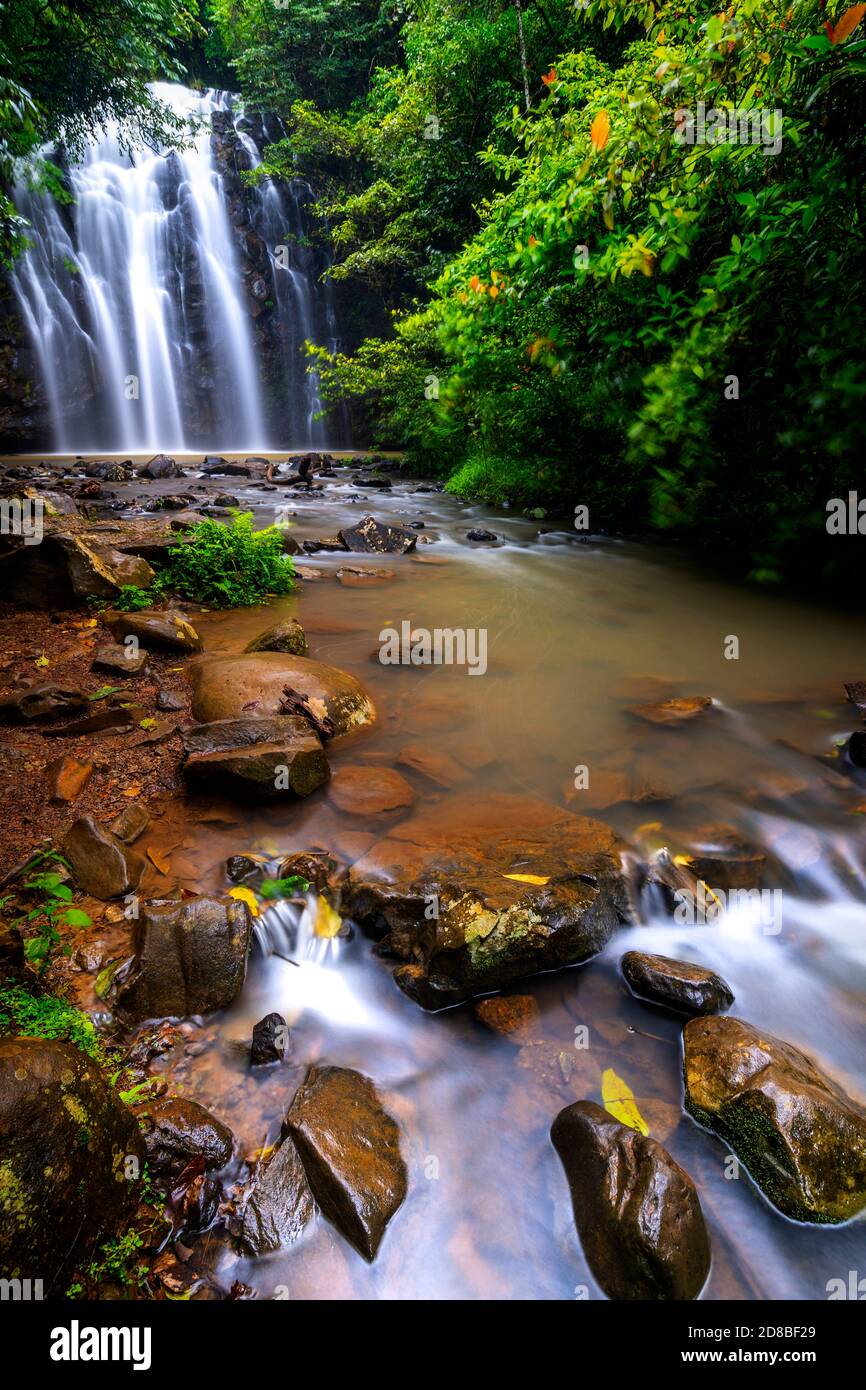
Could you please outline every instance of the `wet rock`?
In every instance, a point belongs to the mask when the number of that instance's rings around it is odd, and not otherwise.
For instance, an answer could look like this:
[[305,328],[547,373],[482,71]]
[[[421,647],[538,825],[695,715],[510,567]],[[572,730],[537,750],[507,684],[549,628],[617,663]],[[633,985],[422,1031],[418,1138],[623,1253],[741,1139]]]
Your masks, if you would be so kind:
[[147,1029],[137,1037],[134,1043],[127,1051],[125,1061],[128,1066],[141,1069],[146,1068],[152,1060],[171,1051],[183,1041],[183,1035],[175,1026],[168,1022],[164,1022],[158,1026]]
[[488,543],[497,542],[499,539],[498,535],[488,530],[480,528],[473,528],[467,532],[467,541],[478,543]]
[[146,1152],[135,1119],[107,1082],[99,1066],[72,1044],[35,1038],[5,1038],[0,1041],[0,1266],[7,1277],[45,1277],[46,1287],[57,1271],[70,1269],[98,1243],[109,1240],[126,1226],[138,1203],[138,1181],[126,1175],[141,1172]]
[[367,816],[387,813],[412,806],[416,799],[416,793],[407,780],[394,770],[386,767],[353,765],[340,767],[332,776],[328,794],[339,809],[349,814]]
[[234,900],[229,904],[205,897],[183,901],[155,901],[144,904],[135,925],[135,958],[129,973],[116,993],[119,1011],[129,1020],[166,1017],[183,1017],[227,1006],[237,996],[244,982],[252,921],[248,905]]
[[137,840],[150,823],[150,816],[141,801],[131,800],[111,823],[110,830],[115,836],[126,844],[130,844]]
[[315,1201],[296,1147],[291,1137],[286,1135],[266,1160],[259,1164],[255,1177],[242,1198],[242,1214],[239,1233],[240,1242],[245,1254],[259,1256],[292,1245],[315,1215]]
[[367,516],[354,527],[343,529],[338,533],[344,549],[359,553],[363,552],[403,554],[414,549],[417,543],[417,536],[408,528],[380,523],[373,516]]
[[233,1145],[232,1131],[201,1105],[189,1099],[175,1097],[163,1099],[148,1105],[140,1117],[149,1165],[156,1174],[177,1176],[193,1158],[202,1157],[207,1171],[223,1168],[231,1157]]
[[183,652],[199,652],[202,646],[200,638],[183,613],[173,609],[139,613],[106,613],[102,619],[119,642],[123,643],[128,636],[135,636],[143,647]]
[[215,456],[205,456],[202,465],[202,469],[208,476],[231,476],[248,477],[252,476],[253,468],[248,464],[240,464],[236,462],[228,462],[223,458]]
[[81,515],[74,499],[65,493],[54,490],[41,490],[35,487],[26,487],[24,491],[25,496],[32,499],[40,499],[43,503],[47,514],[58,516],[62,515],[73,516]]
[[639,719],[652,724],[673,728],[679,727],[704,715],[713,707],[712,697],[699,696],[697,697],[673,698],[657,702],[644,704],[630,707],[629,712]]
[[50,718],[86,707],[89,703],[86,695],[78,689],[53,683],[41,683],[25,687],[0,700],[0,720],[9,723],[28,722]]
[[328,885],[330,875],[335,867],[335,861],[325,853],[298,852],[285,857],[280,865],[278,877],[284,879],[299,876],[320,892]]
[[296,619],[289,619],[273,626],[251,641],[245,649],[247,653],[265,651],[285,653],[302,656],[306,654],[308,648],[306,636],[302,627]]
[[139,478],[155,479],[173,478],[183,476],[185,471],[178,465],[174,459],[163,454],[159,454],[150,459],[148,463],[138,470]]
[[341,670],[310,659],[272,652],[245,654],[207,658],[196,664],[191,674],[194,689],[192,712],[197,721],[208,722],[252,716],[258,718],[281,715],[284,705],[285,690],[289,688],[308,698],[312,707],[333,722],[335,736],[347,734],[370,724],[375,718],[375,709],[368,695],[354,678]]
[[694,830],[689,838],[689,866],[699,878],[716,890],[750,889],[761,888],[766,864],[766,854],[745,840],[733,826],[715,825]]
[[[603,948],[614,932],[630,919],[620,857],[622,847],[611,827],[528,797],[496,793],[483,799],[468,794],[449,798],[447,806],[432,806],[398,824],[350,869],[342,899],[349,914],[377,936],[386,933],[393,953],[406,963],[395,972],[396,983],[426,1008],[439,1008],[501,987],[515,978],[583,961]],[[429,903],[436,903],[439,915],[430,920]]]
[[856,767],[861,768],[866,767],[866,730],[856,730],[850,735],[846,749],[849,760]]
[[157,709],[164,712],[179,712],[185,708],[185,703],[182,697],[174,692],[163,688],[157,692],[156,703]]
[[46,770],[48,778],[50,800],[54,803],[70,803],[76,799],[83,789],[93,772],[93,763],[80,760],[70,755],[52,761]]
[[91,537],[54,535],[52,545],[59,548],[63,555],[73,596],[79,600],[95,597],[108,598],[116,597],[122,587],[131,585],[145,590],[152,585],[156,574],[146,560],[99,543]]
[[862,681],[846,682],[844,687],[848,700],[856,706],[862,714],[866,715],[866,682]]
[[144,869],[144,862],[140,856],[89,816],[75,821],[66,834],[61,845],[62,852],[69,864],[76,883],[83,892],[104,901],[119,897],[131,892],[137,887]]
[[372,1080],[354,1070],[330,1066],[311,1068],[293,1100],[284,1127],[297,1146],[312,1192],[323,1213],[368,1261],[374,1260],[387,1226],[407,1195],[407,1171],[400,1151],[398,1126],[382,1107]]
[[187,755],[183,768],[185,775],[193,780],[217,787],[229,794],[269,797],[307,796],[328,780],[329,768],[321,741],[305,719],[289,716],[280,716],[273,718],[242,718],[221,720],[186,728],[182,736]]
[[336,570],[336,577],[339,583],[345,587],[367,587],[388,582],[396,577],[395,571],[381,568],[366,568],[342,566]]
[[140,707],[127,707],[102,704],[91,713],[64,725],[43,731],[47,737],[76,737],[110,731],[116,731],[131,728],[136,721],[145,715],[145,711]]
[[288,1026],[285,1019],[278,1013],[272,1012],[255,1024],[253,1029],[250,1056],[251,1065],[262,1065],[283,1059],[289,1047],[290,1037]]
[[[484,998],[475,1004],[474,1012],[479,1021],[492,1031],[503,1036],[520,1035],[526,1033],[532,1025],[538,1021],[540,1016],[538,1004],[532,996],[524,995],[500,996]],[[523,1038],[517,1036],[513,1039],[519,1043]]]
[[305,554],[314,554],[319,552],[332,553],[344,552],[347,548],[339,537],[319,537],[306,539],[301,543]]
[[252,858],[242,855],[236,855],[229,858],[226,862],[226,876],[231,882],[240,883],[260,870],[260,865]]
[[692,1019],[683,1030],[686,1111],[729,1144],[771,1202],[792,1219],[816,1223],[837,1223],[850,1219],[866,1206],[866,1111],[820,1070],[811,1057],[781,1039],[731,1016]]
[[239,505],[239,501],[233,494],[225,493],[219,493],[214,499],[214,505],[229,508],[237,508]]
[[660,1143],[622,1124],[595,1103],[582,1100],[563,1109],[552,1124],[551,1137],[569,1182],[577,1230],[591,1271],[607,1296],[615,1300],[692,1300],[699,1296],[710,1269],[710,1240],[694,1183]]
[[638,996],[680,1011],[698,1015],[718,1014],[729,1008],[734,1001],[734,994],[724,980],[712,971],[693,963],[631,950],[623,956],[620,962],[624,976],[632,992]]
[[135,652],[134,648],[122,646],[118,644],[111,644],[99,648],[95,654],[92,664],[92,669],[125,678],[144,673],[147,668],[148,658],[145,652]]

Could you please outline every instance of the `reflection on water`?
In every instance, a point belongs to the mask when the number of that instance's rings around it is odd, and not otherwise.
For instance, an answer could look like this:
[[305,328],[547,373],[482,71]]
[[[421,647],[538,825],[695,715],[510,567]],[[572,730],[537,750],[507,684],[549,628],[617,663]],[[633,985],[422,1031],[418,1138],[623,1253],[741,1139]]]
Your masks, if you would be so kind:
[[[626,544],[578,544],[566,532],[539,538],[537,523],[486,515],[446,497],[397,489],[352,503],[348,483],[327,500],[296,501],[298,536],[329,535],[370,510],[383,520],[422,520],[437,542],[388,563],[398,577],[386,586],[343,588],[331,577],[341,557],[320,555],[309,562],[329,577],[265,611],[203,615],[200,624],[209,650],[235,651],[276,618],[297,613],[308,633],[313,657],[344,667],[367,683],[380,711],[376,728],[332,749],[332,763],[393,766],[403,745],[420,742],[451,755],[464,772],[460,793],[520,792],[608,820],[644,861],[662,847],[686,852],[733,833],[767,855],[765,887],[782,893],[778,921],[745,902],[703,927],[675,922],[658,894],[643,894],[641,926],[621,933],[602,956],[577,969],[534,978],[519,987],[539,1003],[540,1020],[519,1044],[486,1032],[468,1006],[430,1017],[402,995],[361,933],[324,943],[312,935],[309,906],[277,904],[260,920],[246,987],[232,1008],[202,1025],[203,1055],[168,1062],[174,1081],[231,1125],[246,1156],[274,1137],[307,1064],[323,1060],[361,1069],[375,1079],[403,1130],[411,1192],[370,1267],[321,1219],[294,1248],[254,1262],[225,1255],[225,1278],[240,1278],[267,1297],[282,1284],[293,1298],[567,1298],[600,1295],[579,1251],[564,1177],[548,1140],[549,1125],[562,1105],[599,1094],[602,1071],[612,1066],[630,1085],[652,1132],[696,1180],[710,1228],[715,1259],[705,1298],[824,1298],[826,1281],[866,1267],[866,1227],[801,1227],[772,1211],[746,1177],[726,1179],[724,1146],[681,1113],[680,1019],[631,997],[618,974],[618,956],[632,947],[693,959],[722,973],[737,995],[733,1012],[810,1051],[845,1088],[863,1099],[866,886],[861,808],[866,794],[841,766],[835,747],[857,720],[842,694],[842,681],[863,678],[866,621],[720,583]],[[171,860],[169,881],[199,891],[225,891],[224,859],[251,849],[272,857],[317,847],[350,864],[394,821],[342,815],[323,789],[299,805],[254,809],[197,798],[167,808],[158,835]],[[383,667],[375,658],[380,630],[406,619],[419,626],[488,629],[488,673],[476,680],[459,668]],[[249,1072],[246,1047],[254,1022],[276,1010],[292,1025],[293,1052],[283,1065]],[[691,726],[670,730],[640,722],[628,707],[649,700],[689,694],[714,696],[716,707]],[[421,805],[446,802],[452,791],[410,771]],[[507,540],[498,548],[470,547],[464,536],[472,525],[485,525]],[[575,790],[576,766],[590,768],[590,789]],[[739,637],[739,660],[724,659],[725,641]],[[263,494],[248,489],[243,504],[261,504]]]

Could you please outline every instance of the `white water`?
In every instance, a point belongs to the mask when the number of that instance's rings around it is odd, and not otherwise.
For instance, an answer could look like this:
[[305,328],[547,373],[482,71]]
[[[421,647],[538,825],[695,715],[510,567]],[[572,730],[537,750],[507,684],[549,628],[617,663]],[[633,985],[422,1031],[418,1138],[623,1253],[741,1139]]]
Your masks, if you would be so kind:
[[[68,209],[23,187],[16,191],[17,206],[31,225],[31,248],[16,272],[15,285],[24,320],[33,343],[51,415],[53,446],[58,452],[129,452],[290,448],[324,443],[322,424],[313,419],[320,406],[314,378],[306,379],[299,356],[304,339],[331,336],[334,320],[313,284],[313,267],[281,268],[273,256],[273,242],[287,237],[289,227],[303,246],[304,214],[296,188],[284,192],[268,182],[248,196],[249,221],[268,244],[275,290],[276,341],[281,347],[279,400],[263,401],[261,366],[227,196],[213,159],[209,116],[230,109],[231,98],[220,92],[195,93],[176,84],[159,83],[153,93],[190,123],[189,144],[178,152],[122,151],[116,130],[110,128],[68,175],[74,202]],[[262,160],[253,139],[239,136],[250,165]]]

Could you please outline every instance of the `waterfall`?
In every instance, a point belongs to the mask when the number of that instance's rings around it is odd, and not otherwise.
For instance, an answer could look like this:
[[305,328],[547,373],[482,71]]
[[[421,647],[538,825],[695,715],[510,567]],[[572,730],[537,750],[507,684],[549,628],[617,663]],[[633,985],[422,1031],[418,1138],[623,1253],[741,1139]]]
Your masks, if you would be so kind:
[[189,122],[189,139],[182,150],[122,149],[117,131],[109,127],[68,172],[70,206],[21,185],[15,203],[30,225],[30,248],[15,269],[13,284],[38,365],[57,452],[255,451],[326,445],[316,378],[305,371],[304,339],[335,345],[334,303],[319,282],[324,263],[310,241],[310,189],[299,179],[284,187],[267,180],[253,189],[243,183],[240,172],[260,164],[267,137],[261,117],[235,121],[231,95],[213,91],[197,93],[175,84],[156,83],[151,91]]

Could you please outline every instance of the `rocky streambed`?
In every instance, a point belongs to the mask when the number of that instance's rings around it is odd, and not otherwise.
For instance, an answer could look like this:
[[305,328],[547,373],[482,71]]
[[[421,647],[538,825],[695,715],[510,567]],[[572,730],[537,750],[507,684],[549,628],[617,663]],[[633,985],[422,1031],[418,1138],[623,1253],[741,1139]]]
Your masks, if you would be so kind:
[[[166,1297],[821,1298],[866,1256],[859,1215],[866,1206],[866,1116],[862,1078],[864,870],[860,620],[725,586],[657,552],[571,531],[555,519],[487,514],[402,475],[393,460],[318,459],[312,481],[284,459],[12,461],[4,473],[5,496],[48,500],[42,544],[4,535],[3,688],[6,917],[12,919],[30,855],[54,845],[65,858],[60,880],[91,925],[68,929],[37,986],[21,955],[36,926],[3,927],[0,1063],[2,1262],[63,1291]],[[300,577],[295,594],[258,609],[211,611],[170,601],[136,614],[112,607],[124,584],[144,587],[160,558],[202,514],[227,517],[236,504],[281,527]],[[38,1039],[19,1003],[23,987],[66,997],[94,1019],[99,1040],[90,1059],[63,1034]],[[105,1240],[127,1241],[135,1259],[105,1268]],[[42,1144],[52,1144],[52,1182],[45,1181]]]

